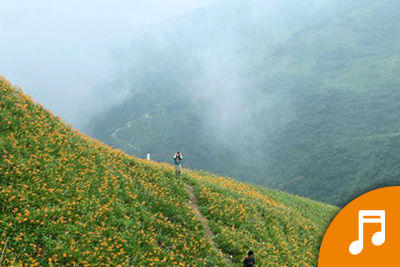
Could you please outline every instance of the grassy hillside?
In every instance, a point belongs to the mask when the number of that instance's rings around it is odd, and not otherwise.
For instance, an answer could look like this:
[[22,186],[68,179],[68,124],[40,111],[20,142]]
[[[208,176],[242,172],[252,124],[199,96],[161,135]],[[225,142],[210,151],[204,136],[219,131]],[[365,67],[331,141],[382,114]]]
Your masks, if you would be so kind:
[[[216,241],[225,253],[234,256],[234,262],[241,262],[243,252],[250,248],[257,252],[257,258],[259,266],[316,266],[319,245],[326,227],[330,222],[333,209],[325,204],[313,202],[309,200],[277,191],[264,189],[221,177],[211,175],[207,173],[191,172],[188,178],[189,182],[195,186],[197,196],[200,202],[202,211],[210,221],[211,227],[216,235]],[[319,214],[326,214],[325,218]]]
[[186,204],[187,196],[181,182],[173,177],[171,168],[165,165],[145,162],[133,158],[120,151],[112,149],[79,133],[63,123],[19,91],[15,91],[6,80],[1,79],[1,146],[2,152],[0,188],[0,207],[1,241],[3,246],[7,243],[3,262],[7,264],[20,262],[39,265],[45,265],[51,263],[55,265],[89,265],[184,266],[205,266],[222,265],[221,257],[212,251],[209,241],[204,238],[200,224]]
[[[269,62],[279,62],[283,57],[292,61],[279,76],[289,81],[295,81],[295,87],[287,87],[294,100],[293,105],[296,112],[290,126],[274,139],[272,164],[278,167],[270,174],[275,177],[273,185],[297,193],[333,203],[343,205],[360,194],[381,186],[396,185],[400,183],[399,147],[400,117],[397,111],[400,107],[400,80],[398,75],[400,68],[398,43],[400,34],[397,27],[400,23],[396,14],[400,11],[399,2],[387,0],[382,2],[364,1],[362,5],[342,15],[338,19],[304,28],[284,41],[270,58],[264,58]],[[272,82],[277,79],[266,73],[267,80]]]
[[[300,266],[316,266],[316,258],[323,233],[337,208],[280,192],[260,188],[202,172],[189,171],[180,179],[176,178],[170,165],[144,161],[130,156],[119,150],[113,149],[76,131],[14,87],[5,78],[0,78],[0,148],[2,157],[0,164],[0,247],[4,252],[0,259],[0,265],[11,266],[25,264],[35,266],[51,265],[106,266],[226,266],[223,255],[227,256],[238,266],[245,252],[250,249],[255,250],[260,264]],[[215,236],[216,250],[206,237],[203,226],[188,204],[188,194],[185,189],[185,182],[194,185],[202,214],[209,220]]]
[[[400,185],[399,147],[400,103],[400,61],[399,2],[394,0],[374,1],[370,0],[326,1],[316,9],[310,1],[282,1],[271,6],[264,6],[258,0],[226,2],[222,6],[210,7],[147,30],[148,35],[135,38],[136,46],[129,55],[141,55],[140,60],[132,56],[131,64],[137,66],[128,71],[129,83],[132,88],[132,95],[125,103],[94,119],[88,130],[91,135],[109,144],[141,157],[149,150],[158,161],[171,161],[170,151],[181,150],[188,158],[187,164],[194,168],[199,168],[291,192],[329,203],[344,205],[357,196],[372,189],[389,185]],[[163,46],[152,45],[151,38],[158,40]],[[198,53],[208,59],[206,63],[198,59]],[[252,5],[258,8],[255,17],[250,9]],[[201,26],[205,23],[213,26],[205,30]],[[145,54],[140,45],[146,39]],[[210,67],[213,77],[205,75]],[[247,7],[238,13],[240,5]],[[311,21],[299,14],[307,14]],[[205,22],[196,24],[201,18]],[[231,93],[238,97],[230,98]],[[231,18],[225,21],[219,18]]]

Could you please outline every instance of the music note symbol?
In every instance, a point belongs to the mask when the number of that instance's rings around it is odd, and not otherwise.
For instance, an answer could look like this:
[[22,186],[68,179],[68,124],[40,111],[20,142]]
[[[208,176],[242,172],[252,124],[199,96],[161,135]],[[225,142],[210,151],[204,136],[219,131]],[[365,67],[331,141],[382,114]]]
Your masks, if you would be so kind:
[[375,233],[372,238],[372,243],[376,246],[382,245],[385,241],[385,210],[359,210],[359,216],[358,220],[359,226],[358,240],[351,243],[349,250],[351,254],[356,255],[360,253],[363,249],[364,242],[363,239],[363,223],[381,223],[381,231]]

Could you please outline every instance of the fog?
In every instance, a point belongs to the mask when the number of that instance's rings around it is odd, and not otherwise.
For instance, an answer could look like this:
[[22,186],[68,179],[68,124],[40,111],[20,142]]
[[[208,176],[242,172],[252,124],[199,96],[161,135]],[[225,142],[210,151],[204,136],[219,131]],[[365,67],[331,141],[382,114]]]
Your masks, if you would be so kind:
[[[344,2],[327,0],[321,1],[312,0],[304,1],[285,0],[279,1],[273,0],[269,1],[253,0],[245,1],[233,0],[220,3],[206,10],[199,10],[178,18],[169,20],[164,23],[147,28],[135,35],[131,45],[119,55],[124,59],[123,68],[119,81],[124,81],[122,88],[132,92],[151,90],[154,97],[170,89],[171,96],[178,92],[186,97],[185,103],[189,102],[196,111],[203,128],[199,130],[210,135],[221,145],[240,153],[248,150],[255,151],[260,157],[270,136],[286,125],[292,119],[290,101],[290,96],[274,89],[272,85],[265,82],[265,77],[271,77],[275,73],[286,73],[290,64],[282,57],[278,63],[266,64],[268,52],[276,46],[275,39],[308,24],[321,21],[330,16],[335,16],[336,8]],[[270,66],[264,75],[257,69],[260,64]],[[260,128],[269,130],[260,132]],[[271,114],[266,119],[265,114]]]
[[[148,0],[144,1],[110,0],[68,0],[55,1],[45,0],[30,1],[26,0],[0,0],[0,73],[13,83],[21,87],[37,101],[43,104],[53,112],[77,127],[82,127],[96,112],[101,111],[121,99],[125,93],[115,82],[118,75],[118,62],[116,54],[130,42],[134,33],[144,25],[156,23],[170,17],[180,15],[195,9],[215,3],[220,0]],[[113,88],[105,91],[104,88]]]
[[[142,90],[151,90],[155,96],[169,86],[188,95],[186,101],[198,107],[200,119],[203,127],[222,144],[240,151],[257,149],[268,137],[268,133],[258,131],[261,123],[269,125],[268,129],[272,133],[291,120],[291,116],[282,117],[276,110],[281,106],[290,111],[288,95],[276,91],[268,84],[264,84],[262,74],[257,72],[257,65],[265,60],[275,38],[313,22],[326,18],[326,11],[334,14],[335,5],[333,0],[281,1],[244,0],[148,1],[133,2],[124,0],[114,1],[60,1],[56,3],[48,0],[25,1],[3,1],[0,10],[0,73],[18,85],[53,112],[79,128],[84,128],[91,118],[126,100],[128,95]],[[275,63],[267,70],[269,74],[287,71],[287,63],[281,58],[280,62]],[[266,119],[259,117],[270,111],[276,114]],[[213,8],[197,9],[214,3]]]

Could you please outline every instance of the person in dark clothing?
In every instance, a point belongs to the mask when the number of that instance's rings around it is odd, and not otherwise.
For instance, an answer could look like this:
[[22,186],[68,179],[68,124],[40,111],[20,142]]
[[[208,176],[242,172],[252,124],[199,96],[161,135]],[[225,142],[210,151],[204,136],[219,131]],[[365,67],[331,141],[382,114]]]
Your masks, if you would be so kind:
[[254,266],[255,263],[254,254],[252,251],[249,251],[247,256],[244,260],[244,267],[250,267]]
[[181,153],[179,152],[178,152],[174,155],[175,169],[175,174],[178,176],[180,176],[182,170],[181,163],[182,159],[183,161],[183,157]]

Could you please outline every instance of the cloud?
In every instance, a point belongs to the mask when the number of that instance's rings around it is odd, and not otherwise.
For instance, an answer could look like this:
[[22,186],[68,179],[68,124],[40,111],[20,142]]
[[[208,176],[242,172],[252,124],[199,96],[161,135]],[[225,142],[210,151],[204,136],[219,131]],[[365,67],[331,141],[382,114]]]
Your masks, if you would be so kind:
[[[76,126],[82,127],[87,120],[99,110],[103,110],[111,105],[123,94],[124,88],[120,88],[113,82],[119,71],[118,62],[114,57],[114,51],[118,51],[128,43],[140,25],[154,23],[159,21],[217,1],[213,0],[200,1],[172,0],[163,1],[159,0],[134,1],[122,0],[89,0],[85,1],[75,0],[63,0],[59,1],[41,0],[36,1],[22,0],[5,0],[1,2],[0,15],[0,68],[1,74],[20,86],[28,93],[51,110]],[[100,87],[106,87],[99,92]]]

